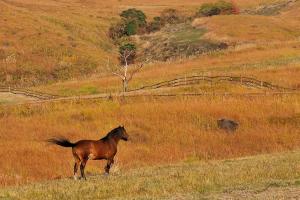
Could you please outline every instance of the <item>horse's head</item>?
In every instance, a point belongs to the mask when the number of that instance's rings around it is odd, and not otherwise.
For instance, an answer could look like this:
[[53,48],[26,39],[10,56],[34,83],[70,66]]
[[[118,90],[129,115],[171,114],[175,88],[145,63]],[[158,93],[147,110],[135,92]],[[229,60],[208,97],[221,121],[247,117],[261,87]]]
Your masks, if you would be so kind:
[[129,137],[129,136],[126,131],[124,127],[125,126],[119,126],[120,133],[121,135],[121,139],[125,141],[127,141]]

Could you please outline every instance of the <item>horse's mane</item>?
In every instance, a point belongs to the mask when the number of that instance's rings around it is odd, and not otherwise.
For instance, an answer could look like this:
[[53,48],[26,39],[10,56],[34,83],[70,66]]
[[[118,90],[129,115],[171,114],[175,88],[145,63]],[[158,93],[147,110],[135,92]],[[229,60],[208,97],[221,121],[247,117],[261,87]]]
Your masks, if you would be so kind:
[[110,138],[110,137],[115,135],[115,134],[119,132],[120,126],[116,128],[115,128],[108,133],[106,133],[108,134],[99,140],[106,140]]

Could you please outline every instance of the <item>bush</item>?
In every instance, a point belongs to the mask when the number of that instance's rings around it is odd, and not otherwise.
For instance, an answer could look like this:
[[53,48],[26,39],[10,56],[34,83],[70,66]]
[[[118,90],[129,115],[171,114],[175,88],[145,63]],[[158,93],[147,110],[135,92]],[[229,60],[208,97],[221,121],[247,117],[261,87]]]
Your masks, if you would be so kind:
[[204,16],[209,16],[218,15],[222,12],[221,11],[215,4],[211,3],[206,3],[202,5],[199,10],[197,15]]
[[124,11],[119,15],[122,17],[128,21],[128,22],[132,22],[134,21],[138,27],[141,27],[146,26],[146,16],[143,12],[143,11],[135,9],[136,8],[131,8],[133,9],[129,9]]
[[124,36],[125,34],[126,36],[127,24],[125,23],[126,22],[122,20],[122,21],[117,22],[117,23],[110,26],[108,33],[108,35],[111,39],[116,40]]
[[136,48],[135,44],[131,43],[125,43],[121,45],[120,44],[119,51],[119,56],[120,54],[119,59],[121,64],[124,65],[126,62],[125,58],[123,57],[127,57],[127,65],[128,64],[133,64],[135,60],[136,54]]
[[146,27],[148,33],[158,31],[164,26],[163,20],[162,22],[161,17],[154,17],[153,20],[153,22],[152,20],[149,24],[148,22],[147,29]]
[[160,16],[161,21],[165,24],[174,24],[179,23],[183,21],[183,18],[177,10],[173,9],[166,9],[164,10],[163,10]]
[[138,32],[138,23],[137,25],[136,21],[131,21],[127,22],[125,29],[125,32],[127,36],[134,35]]
[[130,9],[123,11],[120,15],[123,19],[125,22],[125,34],[128,36],[133,35],[144,32],[144,30],[147,24],[146,19],[146,15],[140,10],[138,10],[133,8],[131,9]]
[[222,0],[215,3],[208,3],[202,4],[202,5],[197,13],[197,16],[210,16],[222,14],[238,14],[238,8],[230,2],[222,1]]
[[115,24],[111,25],[108,32],[108,36],[114,40],[116,40],[125,36],[135,35],[135,34],[143,32],[145,28],[147,23],[146,20],[146,16],[142,11],[132,8],[134,9],[129,9],[122,12],[120,15],[122,18],[120,21]]
[[233,12],[234,7],[232,3],[230,2],[222,1],[217,1],[219,2],[215,3],[215,6],[220,9],[221,13],[219,14],[232,14]]

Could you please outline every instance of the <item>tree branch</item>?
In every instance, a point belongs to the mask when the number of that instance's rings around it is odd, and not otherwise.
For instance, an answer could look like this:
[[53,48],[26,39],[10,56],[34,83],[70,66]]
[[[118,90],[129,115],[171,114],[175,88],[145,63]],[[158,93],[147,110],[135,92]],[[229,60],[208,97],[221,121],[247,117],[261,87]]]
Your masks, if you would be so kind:
[[114,72],[112,72],[113,75],[117,76],[123,80],[125,79],[125,76],[121,74]]
[[128,83],[133,77],[133,76],[143,68],[143,64],[140,65],[140,66],[131,72],[129,78],[128,79]]

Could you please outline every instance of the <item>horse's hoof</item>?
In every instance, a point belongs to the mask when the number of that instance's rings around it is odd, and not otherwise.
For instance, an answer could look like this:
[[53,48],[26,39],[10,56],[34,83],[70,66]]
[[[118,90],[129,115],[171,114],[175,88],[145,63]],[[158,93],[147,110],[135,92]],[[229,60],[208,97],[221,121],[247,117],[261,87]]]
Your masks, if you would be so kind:
[[109,173],[106,172],[102,175],[106,177],[109,176]]
[[75,181],[80,179],[76,176],[73,176],[73,177]]

